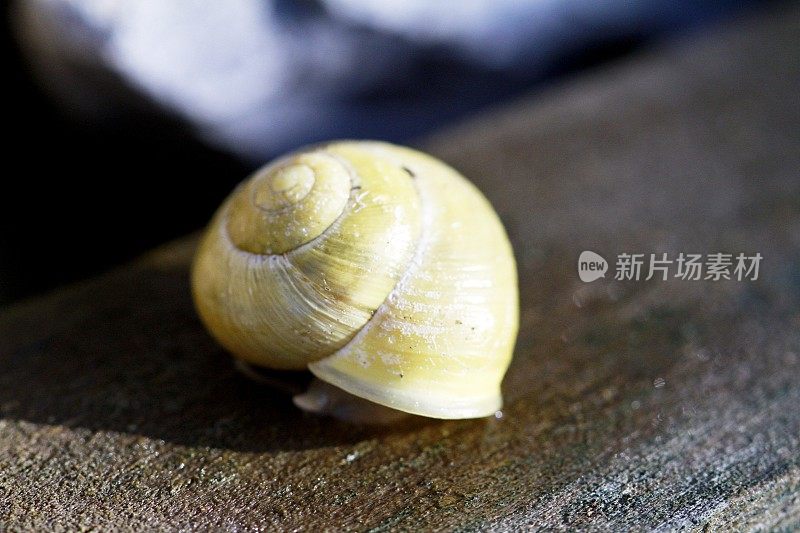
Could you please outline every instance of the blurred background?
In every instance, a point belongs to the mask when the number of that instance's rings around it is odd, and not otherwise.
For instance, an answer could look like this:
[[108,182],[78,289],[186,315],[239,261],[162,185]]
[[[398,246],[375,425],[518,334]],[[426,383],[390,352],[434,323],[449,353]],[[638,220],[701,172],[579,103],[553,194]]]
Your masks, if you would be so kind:
[[333,138],[378,138],[403,143],[496,105],[689,32],[707,31],[711,26],[771,3],[764,0],[438,0],[229,0],[222,2],[187,0],[26,0],[3,3],[2,38],[10,138],[6,141],[3,207],[0,211],[0,305],[106,270],[164,242],[202,227],[231,188],[256,167],[280,153],[306,143]]

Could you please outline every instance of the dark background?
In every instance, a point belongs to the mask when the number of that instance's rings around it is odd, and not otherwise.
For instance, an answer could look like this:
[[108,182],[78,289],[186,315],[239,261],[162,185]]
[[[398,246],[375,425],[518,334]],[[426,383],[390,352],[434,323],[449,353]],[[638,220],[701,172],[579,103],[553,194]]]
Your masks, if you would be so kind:
[[[3,203],[0,212],[0,305],[112,268],[159,244],[202,227],[230,189],[253,169],[255,165],[214,149],[196,140],[184,124],[144,101],[132,112],[122,109],[109,109],[105,122],[88,121],[56,104],[33,74],[16,43],[10,19],[13,3],[3,3],[0,44],[5,66],[5,113],[8,138],[4,153],[5,167]],[[367,105],[391,99],[411,105],[422,91],[442,91],[441,98],[460,98],[456,110],[398,130],[389,127],[378,136],[390,140],[403,142],[484,107],[542,87],[572,74],[602,65],[682,32],[698,31],[719,20],[739,15],[743,9],[756,9],[768,2],[720,2],[700,2],[686,15],[631,32],[591,40],[557,57],[543,72],[506,74],[484,71],[433,53],[419,59],[417,79],[401,79],[354,97],[354,103]],[[453,79],[469,79],[474,88],[466,98],[445,92]],[[351,129],[344,123],[336,136],[347,137]]]

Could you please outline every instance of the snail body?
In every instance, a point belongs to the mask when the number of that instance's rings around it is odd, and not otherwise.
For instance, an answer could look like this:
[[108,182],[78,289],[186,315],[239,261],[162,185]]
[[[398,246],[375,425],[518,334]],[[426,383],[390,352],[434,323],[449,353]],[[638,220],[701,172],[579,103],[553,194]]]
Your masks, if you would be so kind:
[[218,210],[201,242],[192,270],[192,289],[199,315],[213,336],[236,357],[251,364],[276,369],[308,369],[320,379],[361,398],[402,411],[437,418],[470,418],[490,415],[501,407],[500,383],[511,359],[518,326],[517,276],[512,250],[499,218],[479,191],[451,167],[415,150],[379,142],[342,141],[298,151],[265,166],[237,188]]

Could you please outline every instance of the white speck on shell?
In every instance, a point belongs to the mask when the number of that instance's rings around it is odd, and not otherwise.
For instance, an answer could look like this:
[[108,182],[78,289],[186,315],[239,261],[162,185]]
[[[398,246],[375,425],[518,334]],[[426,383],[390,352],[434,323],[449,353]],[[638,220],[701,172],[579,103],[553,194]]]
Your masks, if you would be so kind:
[[389,366],[398,365],[401,361],[400,357],[396,354],[383,352],[379,355],[383,363]]

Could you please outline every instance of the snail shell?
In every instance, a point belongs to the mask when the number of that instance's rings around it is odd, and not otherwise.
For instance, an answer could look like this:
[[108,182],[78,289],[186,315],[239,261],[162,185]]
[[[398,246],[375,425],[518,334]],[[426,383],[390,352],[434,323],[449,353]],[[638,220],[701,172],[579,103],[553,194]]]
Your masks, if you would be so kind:
[[199,315],[213,336],[236,357],[252,364],[275,369],[308,369],[319,378],[356,396],[402,411],[437,418],[474,418],[491,414],[501,407],[500,383],[509,364],[518,328],[517,276],[512,250],[499,218],[482,194],[456,171],[441,162],[415,150],[379,142],[342,141],[314,147],[285,156],[263,167],[234,191],[216,213],[202,241],[193,265],[192,290]]

